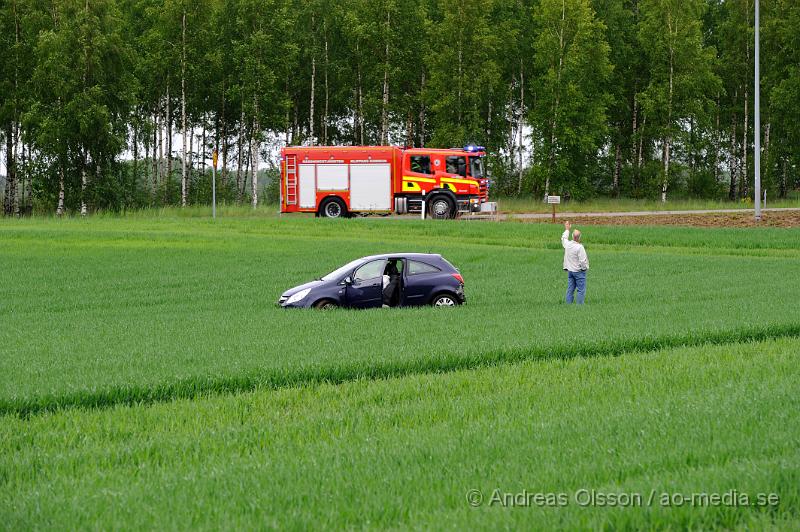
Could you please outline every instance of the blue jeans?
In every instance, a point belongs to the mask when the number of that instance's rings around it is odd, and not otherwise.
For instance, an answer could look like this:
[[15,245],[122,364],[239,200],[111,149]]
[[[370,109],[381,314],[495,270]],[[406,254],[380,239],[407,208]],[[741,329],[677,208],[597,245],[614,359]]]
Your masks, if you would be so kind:
[[577,304],[583,304],[585,299],[586,283],[586,271],[573,272],[569,271],[568,274],[568,286],[566,294],[566,303],[569,304],[573,303],[573,294],[577,287],[577,296],[575,300]]

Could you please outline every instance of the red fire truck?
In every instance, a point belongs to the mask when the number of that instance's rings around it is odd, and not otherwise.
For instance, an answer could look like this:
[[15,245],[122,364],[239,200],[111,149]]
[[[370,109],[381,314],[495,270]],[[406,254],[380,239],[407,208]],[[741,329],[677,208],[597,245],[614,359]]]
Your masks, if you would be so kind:
[[488,198],[488,182],[484,169],[485,148],[471,145],[461,149],[402,148],[390,146],[368,147],[312,147],[296,146],[284,148],[281,153],[281,213],[306,212],[332,218],[373,213],[386,214],[421,213],[424,206],[426,215],[436,218],[452,218],[461,213],[477,212]]

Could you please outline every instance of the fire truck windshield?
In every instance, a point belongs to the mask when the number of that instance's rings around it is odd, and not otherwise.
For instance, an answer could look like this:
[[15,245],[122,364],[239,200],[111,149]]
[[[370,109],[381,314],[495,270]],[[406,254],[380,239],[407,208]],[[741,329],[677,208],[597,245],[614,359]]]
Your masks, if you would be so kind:
[[480,179],[484,177],[484,173],[483,160],[481,157],[472,157],[470,163],[470,174],[472,178]]

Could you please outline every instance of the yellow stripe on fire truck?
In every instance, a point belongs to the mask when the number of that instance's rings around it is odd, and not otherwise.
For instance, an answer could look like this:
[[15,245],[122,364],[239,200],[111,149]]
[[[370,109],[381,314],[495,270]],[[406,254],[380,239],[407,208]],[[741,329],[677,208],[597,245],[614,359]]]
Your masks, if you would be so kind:
[[441,180],[443,183],[466,184],[477,184],[475,180],[463,178],[456,178],[442,177]]
[[437,180],[433,179],[413,176],[403,176],[403,183],[402,190],[406,192],[419,192],[422,190],[420,184],[421,183],[428,183],[435,184]]

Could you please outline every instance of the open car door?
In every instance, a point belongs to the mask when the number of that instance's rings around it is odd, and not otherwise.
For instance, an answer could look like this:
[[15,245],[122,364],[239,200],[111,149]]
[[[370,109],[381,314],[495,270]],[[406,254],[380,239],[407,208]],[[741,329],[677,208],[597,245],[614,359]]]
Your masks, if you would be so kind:
[[384,271],[387,262],[384,258],[368,262],[357,269],[352,276],[352,281],[347,287],[347,291],[346,295],[349,306],[356,308],[372,308],[381,307],[382,303],[383,289],[382,284]]

